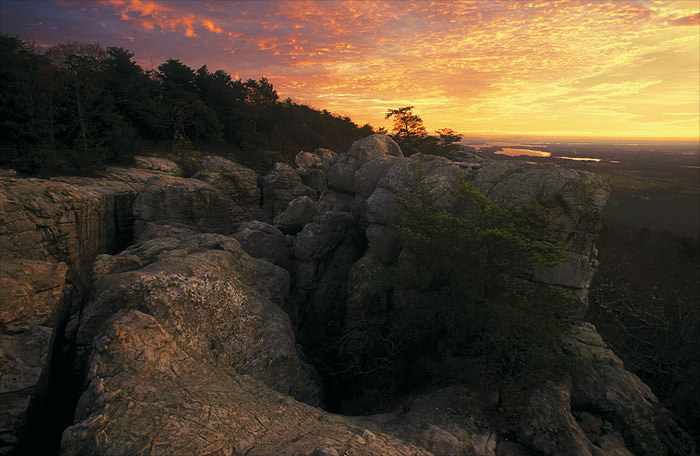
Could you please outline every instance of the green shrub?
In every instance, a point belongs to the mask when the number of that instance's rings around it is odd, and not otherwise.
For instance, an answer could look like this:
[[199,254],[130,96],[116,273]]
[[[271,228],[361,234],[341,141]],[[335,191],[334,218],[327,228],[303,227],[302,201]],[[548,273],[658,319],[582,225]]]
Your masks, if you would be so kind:
[[204,170],[204,166],[202,160],[198,158],[194,157],[186,158],[180,162],[180,166],[182,171],[182,176],[187,178],[191,177],[197,173]]
[[439,203],[443,195],[421,170],[409,183],[410,192],[396,196],[402,216],[394,227],[403,249],[398,261],[391,267],[380,287],[390,287],[388,314],[369,323],[361,337],[345,336],[346,358],[362,381],[363,372],[372,372],[371,381],[395,374],[386,384],[395,388],[397,382],[408,388],[410,382],[451,380],[486,381],[491,385],[532,384],[563,372],[568,362],[561,349],[560,338],[568,323],[562,314],[572,298],[560,289],[527,280],[533,270],[552,266],[560,262],[564,245],[547,240],[546,233],[531,227],[529,210],[509,211],[498,207],[478,191],[473,184],[464,180],[452,191],[458,203],[449,209]]
[[249,195],[248,191],[243,185],[241,181],[240,176],[233,172],[219,172],[219,179],[224,182],[232,188],[239,196],[244,197],[248,197]]

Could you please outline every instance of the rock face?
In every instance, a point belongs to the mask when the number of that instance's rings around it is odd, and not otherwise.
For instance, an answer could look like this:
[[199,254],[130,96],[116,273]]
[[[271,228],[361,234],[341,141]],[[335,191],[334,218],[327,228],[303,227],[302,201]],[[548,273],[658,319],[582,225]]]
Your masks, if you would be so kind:
[[288,317],[279,307],[285,300],[289,287],[289,276],[287,271],[268,262],[251,258],[244,253],[235,239],[223,235],[195,233],[165,228],[148,234],[155,237],[136,244],[115,256],[100,255],[94,265],[94,297],[83,310],[76,341],[80,354],[91,352],[93,343],[105,321],[117,312],[127,309],[137,309],[157,318],[161,326],[177,339],[178,345],[203,362],[232,368],[241,373],[250,375],[278,391],[314,405],[320,403],[320,389],[313,369],[300,359]]
[[[537,454],[603,456],[696,454],[691,440],[679,429],[646,385],[626,370],[589,324],[578,322],[562,344],[577,363],[561,383],[546,382],[523,393],[519,406],[528,417],[506,427],[492,415],[509,399],[498,391],[457,384],[411,395],[392,413],[347,419],[313,407],[324,401],[319,378],[295,340],[297,335],[305,345],[338,337],[385,310],[374,281],[401,253],[391,226],[399,217],[395,195],[407,191],[407,180],[420,171],[440,189],[449,188],[462,178],[472,182],[497,204],[506,207],[534,202],[541,206],[542,223],[552,228],[552,237],[570,245],[565,263],[531,278],[566,288],[581,298],[569,315],[581,317],[595,262],[595,239],[608,188],[599,178],[584,172],[487,161],[465,152],[455,160],[424,155],[404,157],[398,145],[386,136],[374,135],[357,142],[343,155],[322,149],[297,155],[297,169],[280,163],[262,179],[245,168],[219,157],[202,157],[203,169],[190,178],[183,178],[174,162],[152,157],[137,157],[137,168],[109,168],[101,178],[24,179],[13,176],[0,178],[0,313],[0,454],[23,450],[22,440],[31,435],[33,418],[42,411],[56,351],[70,353],[71,364],[58,369],[72,373],[80,395],[71,425],[63,431],[59,452],[65,455],[137,454],[362,455],[512,456]],[[442,203],[453,204],[447,192]]]
[[[68,345],[74,334],[83,299],[88,296],[92,263],[98,253],[119,251],[133,241],[134,233],[134,202],[151,180],[174,178],[180,171],[173,162],[162,158],[136,157],[136,168],[108,168],[99,178],[64,177],[47,180],[15,177],[14,173],[0,179],[0,286],[3,292],[0,298],[0,337],[2,352],[0,356],[0,404],[4,412],[0,424],[0,454],[27,451],[18,440],[35,418],[43,413],[49,379],[49,370],[56,341]],[[25,440],[35,443],[37,439],[33,437]]]
[[229,369],[202,361],[180,346],[178,340],[155,317],[136,310],[118,312],[106,323],[100,336],[96,338],[90,364],[89,383],[76,411],[76,423],[64,431],[61,447],[61,455],[136,454],[188,455],[197,454],[228,455],[234,454],[265,455],[295,454],[309,455],[318,447],[324,447],[340,454],[399,456],[429,455],[425,451],[382,433],[373,433],[342,418],[308,406],[275,392],[253,379]]
[[46,394],[54,344],[71,311],[79,308],[81,295],[87,292],[90,264],[97,253],[118,248],[131,240],[131,204],[138,181],[129,184],[116,180],[107,187],[93,181],[80,185],[48,180],[11,178],[0,178],[0,279],[0,320],[0,402],[3,412],[0,422],[0,454],[14,451],[33,416],[41,413],[41,405]]

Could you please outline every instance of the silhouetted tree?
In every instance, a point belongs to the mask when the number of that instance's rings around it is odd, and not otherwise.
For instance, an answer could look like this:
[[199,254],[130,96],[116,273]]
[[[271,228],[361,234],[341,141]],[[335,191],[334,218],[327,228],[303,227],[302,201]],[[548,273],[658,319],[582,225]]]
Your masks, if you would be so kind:
[[195,71],[183,64],[177,59],[169,59],[158,67],[158,76],[161,80],[163,97],[166,115],[166,122],[170,144],[170,150],[174,150],[176,143],[192,144],[196,149],[200,136],[208,134],[215,137],[219,135],[220,125],[214,112],[204,104],[197,92],[197,88],[195,84]]
[[44,56],[35,54],[32,47],[18,38],[6,35],[0,35],[0,59],[3,63],[0,68],[0,165],[16,167],[19,172],[36,173],[55,166],[55,147],[54,116],[57,103],[57,93],[59,81],[57,68]]
[[393,118],[393,126],[392,135],[403,137],[418,136],[420,137],[428,135],[423,123],[421,117],[413,113],[414,106],[407,106],[396,109],[389,109],[385,116],[385,119]]

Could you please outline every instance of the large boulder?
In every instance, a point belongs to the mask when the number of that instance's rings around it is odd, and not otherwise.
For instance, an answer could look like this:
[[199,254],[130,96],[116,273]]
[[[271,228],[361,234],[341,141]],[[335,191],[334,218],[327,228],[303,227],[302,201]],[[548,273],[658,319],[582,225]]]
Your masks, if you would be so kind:
[[251,258],[240,247],[235,239],[217,234],[198,234],[181,230],[154,233],[154,238],[134,245],[117,255],[100,255],[94,266],[94,297],[83,311],[76,340],[83,363],[91,349],[93,340],[106,320],[123,309],[138,309],[156,317],[171,335],[178,338],[180,346],[204,361],[232,368],[255,377],[280,392],[314,404],[319,403],[320,391],[313,369],[301,360],[288,317],[279,307],[284,303],[289,287],[289,275],[285,270],[265,261]]
[[181,171],[178,165],[173,161],[162,157],[146,156],[135,156],[133,160],[135,168],[139,168],[154,171],[159,171],[173,175],[179,175]]
[[257,218],[260,214],[261,193],[258,183],[258,177],[253,170],[219,156],[203,156],[202,161],[203,169],[193,175],[193,178],[205,181],[218,188],[244,210],[245,219]]
[[383,156],[387,156],[404,157],[400,147],[394,140],[387,136],[377,134],[355,141],[346,153],[334,156],[328,166],[328,186],[334,189],[346,192],[355,192],[355,172],[365,164],[378,157]]
[[291,166],[278,162],[268,174],[262,178],[263,196],[263,208],[266,221],[272,222],[276,216],[283,212],[291,201],[301,196],[306,196],[314,199],[318,196],[315,190],[303,184],[299,175]]
[[286,235],[274,226],[260,221],[254,220],[241,224],[236,232],[231,235],[238,240],[242,248],[251,256],[255,258],[260,258],[287,269],[291,268],[291,242]]
[[295,234],[303,228],[307,224],[311,222],[319,213],[314,200],[306,196],[302,196],[290,201],[286,209],[281,213],[275,217],[273,222],[275,226],[285,233]]
[[152,177],[134,201],[135,230],[137,238],[148,224],[157,223],[184,226],[204,232],[231,233],[239,223],[246,218],[247,211],[221,189],[201,180],[166,175]]
[[328,165],[335,154],[334,152],[327,149],[317,148],[312,153],[303,151],[298,154],[295,158],[295,162],[297,166],[297,171],[301,177],[303,183],[316,191],[320,194],[328,190],[327,175],[327,171]]
[[309,455],[317,449],[328,454],[360,454],[368,456],[431,456],[428,452],[380,432],[372,432],[345,419],[306,405],[273,391],[263,384],[246,375],[241,375],[219,363],[208,362],[200,353],[194,353],[183,338],[171,333],[174,328],[158,318],[135,309],[119,311],[108,320],[95,339],[92,348],[86,387],[76,409],[76,422],[64,431],[61,446],[61,455],[148,454],[174,456],[198,454],[224,455],[243,454],[254,456],[289,455]]

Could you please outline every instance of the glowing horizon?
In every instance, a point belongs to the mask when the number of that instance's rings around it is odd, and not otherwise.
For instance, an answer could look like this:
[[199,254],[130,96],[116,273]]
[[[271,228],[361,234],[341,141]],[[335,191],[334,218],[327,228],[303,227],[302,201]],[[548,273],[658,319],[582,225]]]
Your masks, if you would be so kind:
[[389,109],[413,104],[430,132],[445,127],[470,136],[519,136],[599,138],[700,139],[700,5],[695,1],[619,0],[549,2],[537,0],[492,2],[474,1],[289,1],[185,2],[160,0],[34,1],[4,1],[0,7],[0,31],[47,46],[66,41],[96,42],[129,48],[146,70],[174,57],[195,69],[206,64],[210,70],[222,69],[241,79],[268,77],[281,97],[350,117],[355,123],[390,127],[383,114]]

